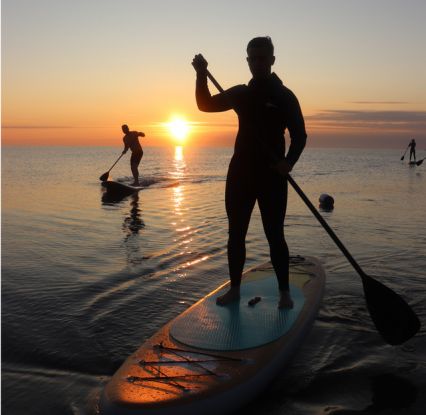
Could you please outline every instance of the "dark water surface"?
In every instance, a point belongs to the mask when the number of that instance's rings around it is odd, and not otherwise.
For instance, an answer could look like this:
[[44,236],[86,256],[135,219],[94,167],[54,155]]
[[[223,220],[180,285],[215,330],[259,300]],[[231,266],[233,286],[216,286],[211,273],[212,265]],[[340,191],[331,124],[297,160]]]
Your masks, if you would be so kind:
[[[232,149],[146,148],[141,171],[146,188],[137,195],[118,201],[106,199],[98,179],[119,156],[119,148],[2,148],[2,411],[9,415],[97,414],[97,397],[103,386],[126,357],[164,324],[227,279],[226,240],[227,223],[224,207],[224,184]],[[335,210],[322,214],[367,273],[373,275],[407,299],[423,322],[422,332],[402,346],[387,346],[377,334],[366,310],[360,279],[295,193],[291,189],[285,231],[292,255],[315,255],[324,263],[327,274],[326,293],[320,313],[311,333],[289,367],[247,408],[243,408],[237,414],[426,414],[426,400],[426,213],[426,165],[411,168],[400,160],[400,151],[307,149],[292,175],[316,206],[320,193],[330,193],[335,199]],[[247,267],[268,260],[268,249],[256,206],[247,240]],[[128,160],[122,160],[112,171],[112,178],[130,182]]]

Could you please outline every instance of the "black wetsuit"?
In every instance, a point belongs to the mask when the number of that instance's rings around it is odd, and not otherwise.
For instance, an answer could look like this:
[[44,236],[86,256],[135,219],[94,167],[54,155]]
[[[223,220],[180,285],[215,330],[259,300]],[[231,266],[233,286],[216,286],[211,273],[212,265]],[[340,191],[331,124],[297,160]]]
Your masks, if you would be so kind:
[[284,223],[287,201],[287,181],[277,172],[270,167],[271,163],[284,158],[285,154],[284,132],[287,127],[291,137],[291,143],[286,159],[292,166],[296,163],[306,143],[306,135],[303,117],[297,98],[289,89],[285,87],[274,73],[269,78],[262,80],[251,80],[248,85],[238,85],[212,97],[208,89],[206,76],[199,74],[197,78],[196,97],[199,109],[208,112],[217,112],[234,109],[238,115],[239,127],[233,155],[227,175],[225,200],[229,226],[228,255],[231,285],[239,286],[246,256],[245,239],[252,211],[257,199],[264,229],[269,243],[271,260],[275,270],[281,290],[288,290],[289,252],[284,236]]
[[130,163],[133,164],[139,165],[140,162],[143,156],[143,150],[138,138],[139,136],[143,137],[142,133],[135,131],[130,131],[123,137],[123,141],[125,146],[125,152],[129,147],[132,153]]
[[409,145],[410,149],[410,162],[413,156],[414,160],[415,162],[416,160],[416,150],[415,152],[416,146],[416,142],[413,140],[412,140]]

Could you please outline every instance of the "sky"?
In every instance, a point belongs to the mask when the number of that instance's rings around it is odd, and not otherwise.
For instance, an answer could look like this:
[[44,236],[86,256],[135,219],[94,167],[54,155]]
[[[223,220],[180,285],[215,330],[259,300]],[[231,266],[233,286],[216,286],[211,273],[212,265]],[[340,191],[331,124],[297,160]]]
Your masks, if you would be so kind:
[[233,145],[238,123],[235,112],[203,113],[198,110],[194,99],[195,73],[190,63],[195,53],[202,53],[209,63],[209,69],[224,89],[251,80],[246,60],[246,45],[252,37],[270,35],[274,43],[276,60],[273,69],[298,98],[305,118],[309,146],[404,148],[412,138],[416,139],[419,149],[426,149],[426,0],[256,0],[179,0],[3,0],[1,4],[2,135],[2,145],[81,145],[99,146],[122,145],[121,125],[126,122],[131,129],[145,132],[144,145],[171,145],[174,141],[166,124],[174,117],[180,117],[190,125],[186,145]]

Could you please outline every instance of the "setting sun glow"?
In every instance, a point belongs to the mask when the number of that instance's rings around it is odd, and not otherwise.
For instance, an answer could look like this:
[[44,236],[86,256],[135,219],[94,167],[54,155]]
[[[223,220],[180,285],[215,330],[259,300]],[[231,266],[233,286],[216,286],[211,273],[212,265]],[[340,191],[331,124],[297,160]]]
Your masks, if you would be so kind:
[[176,117],[171,120],[171,121],[167,123],[167,126],[170,132],[175,140],[178,144],[182,144],[185,142],[188,135],[190,129],[188,124],[184,119]]

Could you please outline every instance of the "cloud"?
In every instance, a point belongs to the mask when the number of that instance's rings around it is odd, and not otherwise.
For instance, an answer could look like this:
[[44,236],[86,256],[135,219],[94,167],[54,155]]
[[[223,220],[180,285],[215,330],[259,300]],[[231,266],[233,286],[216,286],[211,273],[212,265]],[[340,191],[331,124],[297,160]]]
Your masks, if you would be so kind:
[[372,129],[377,128],[390,130],[395,129],[401,130],[401,129],[413,131],[426,130],[426,111],[385,111],[351,110],[326,110],[316,114],[305,117],[307,122],[311,123],[313,126],[324,127],[368,129]]
[[349,103],[355,104],[368,105],[372,104],[375,105],[379,104],[390,105],[394,105],[399,104],[397,105],[405,104],[409,104],[409,102],[403,101],[352,101]]
[[2,125],[1,129],[63,129],[76,128],[76,127],[60,125],[33,125]]
[[[238,123],[237,121],[233,122],[216,122],[194,121],[186,121],[187,124],[192,127],[213,127],[211,128],[218,127],[234,127],[239,124]],[[154,127],[163,127],[169,123],[165,122],[155,122],[150,124],[149,125],[149,126]]]

